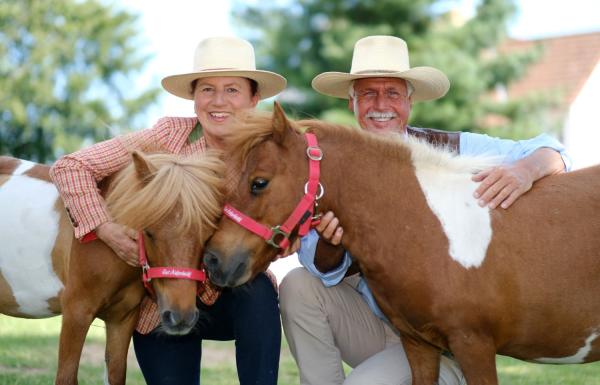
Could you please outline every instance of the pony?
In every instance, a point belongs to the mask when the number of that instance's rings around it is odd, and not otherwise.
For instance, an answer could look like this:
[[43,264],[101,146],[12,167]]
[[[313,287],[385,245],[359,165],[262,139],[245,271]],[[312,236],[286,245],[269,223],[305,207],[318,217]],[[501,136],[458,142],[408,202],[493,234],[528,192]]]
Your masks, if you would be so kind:
[[[266,267],[277,253],[299,234],[298,223],[316,213],[307,210],[281,232],[282,223],[300,200],[321,198],[315,211],[334,211],[344,228],[343,247],[351,253],[367,281],[380,308],[402,337],[415,385],[434,384],[438,380],[440,354],[450,352],[460,365],[468,384],[498,384],[495,362],[495,353],[537,363],[582,363],[600,360],[600,166],[544,178],[507,210],[480,207],[472,196],[478,184],[471,180],[472,172],[489,166],[490,159],[456,157],[421,143],[389,138],[317,121],[290,121],[277,104],[271,117],[256,117],[248,120],[230,140],[234,150],[229,167],[238,168],[237,188],[226,195],[226,213],[206,246],[204,259],[209,275],[217,284],[234,286],[244,283]],[[302,188],[306,180],[314,179],[313,160],[319,158],[319,183],[316,194]],[[319,141],[308,146],[303,132],[310,133]],[[326,265],[328,261],[315,261],[316,266]]]
[[[56,188],[50,180],[48,166],[8,157],[0,157],[0,313],[15,317],[42,318],[63,314],[55,384],[77,384],[77,371],[86,334],[95,316],[106,323],[105,383],[122,385],[126,382],[126,356],[145,292],[141,277],[141,269],[126,265],[100,239],[83,244],[74,238],[71,222]],[[222,208],[224,165],[218,154],[212,153],[189,158],[166,154],[145,154],[133,151],[131,164],[103,182],[107,206],[114,221],[139,231],[138,243],[148,251],[144,277],[148,278],[149,266],[178,266],[160,269],[179,272],[192,271],[200,266],[203,245],[214,229]],[[184,279],[153,279],[147,283],[156,296],[164,332],[171,334],[186,334],[198,318],[196,299],[197,283]]]

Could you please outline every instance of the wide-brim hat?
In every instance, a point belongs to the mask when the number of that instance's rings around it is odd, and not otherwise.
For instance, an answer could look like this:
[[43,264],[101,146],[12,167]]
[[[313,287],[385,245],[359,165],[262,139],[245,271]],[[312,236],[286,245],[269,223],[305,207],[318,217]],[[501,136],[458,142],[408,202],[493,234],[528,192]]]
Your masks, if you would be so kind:
[[197,46],[195,51],[192,72],[165,77],[161,83],[165,90],[176,96],[187,99],[193,99],[193,91],[191,85],[194,80],[201,78],[220,76],[227,76],[244,77],[256,81],[260,98],[264,99],[276,95],[285,89],[287,81],[283,76],[269,71],[257,70],[253,46],[248,41],[234,37],[212,37],[202,40]]
[[433,100],[444,96],[448,91],[450,84],[448,79],[444,73],[436,68],[423,66],[410,68],[408,49],[405,40],[392,36],[368,36],[357,41],[354,48],[350,73],[336,72],[327,72],[319,74],[312,81],[312,86],[317,92],[330,96],[347,99],[349,98],[349,86],[355,79],[378,77],[400,78],[410,82],[413,88],[412,100],[417,101]]

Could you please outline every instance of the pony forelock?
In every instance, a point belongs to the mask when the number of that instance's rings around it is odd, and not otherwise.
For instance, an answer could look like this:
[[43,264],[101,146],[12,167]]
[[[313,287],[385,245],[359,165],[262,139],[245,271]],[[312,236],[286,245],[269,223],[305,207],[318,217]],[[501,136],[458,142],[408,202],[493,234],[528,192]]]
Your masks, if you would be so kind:
[[116,222],[137,230],[142,230],[165,220],[176,211],[178,217],[170,219],[175,220],[176,231],[186,232],[191,230],[201,233],[208,229],[216,229],[216,222],[221,214],[223,194],[223,184],[224,164],[216,151],[189,157],[170,154],[149,154],[144,156],[156,169],[149,181],[141,181],[132,162],[116,176],[107,195],[106,200],[110,212]]

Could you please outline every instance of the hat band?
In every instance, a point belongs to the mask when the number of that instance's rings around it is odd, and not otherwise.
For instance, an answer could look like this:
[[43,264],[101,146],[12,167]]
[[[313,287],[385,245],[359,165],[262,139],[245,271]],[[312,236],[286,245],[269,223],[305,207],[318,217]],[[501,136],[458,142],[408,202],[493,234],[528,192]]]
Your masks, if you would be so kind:
[[200,72],[205,71],[210,71],[227,70],[237,70],[241,71],[242,69],[230,67],[221,67],[217,68],[209,68],[201,69],[197,70]]
[[361,70],[363,71],[352,72],[352,74],[360,75],[361,74],[381,73],[383,74],[396,73],[404,71],[402,70]]

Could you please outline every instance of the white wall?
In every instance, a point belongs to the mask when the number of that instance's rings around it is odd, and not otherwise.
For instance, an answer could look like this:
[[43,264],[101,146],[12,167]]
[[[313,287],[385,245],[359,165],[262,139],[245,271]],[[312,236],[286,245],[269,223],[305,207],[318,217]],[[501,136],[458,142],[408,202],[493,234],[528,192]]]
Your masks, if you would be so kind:
[[563,140],[568,152],[571,156],[573,160],[573,169],[580,168],[596,164],[600,164],[600,60],[588,80],[571,106],[568,112],[563,133]]

